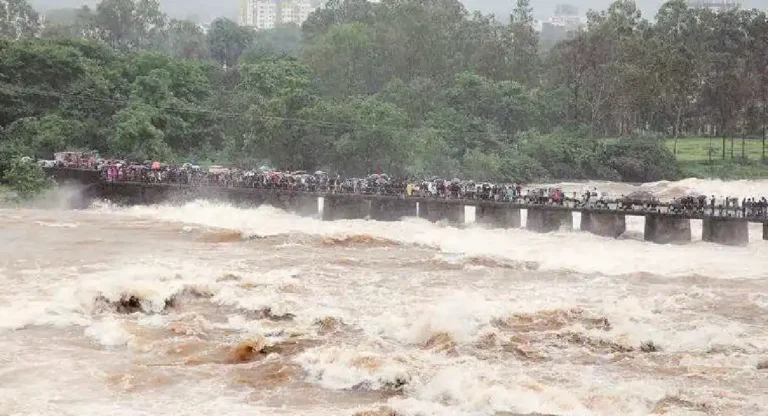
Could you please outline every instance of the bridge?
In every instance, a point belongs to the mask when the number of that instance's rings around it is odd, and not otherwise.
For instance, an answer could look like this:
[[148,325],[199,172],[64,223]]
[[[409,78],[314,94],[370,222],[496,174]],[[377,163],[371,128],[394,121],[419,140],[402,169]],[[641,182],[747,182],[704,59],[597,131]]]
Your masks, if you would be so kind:
[[302,216],[317,216],[327,221],[350,219],[369,219],[381,221],[396,221],[406,217],[420,217],[433,222],[444,221],[457,225],[465,223],[465,206],[474,206],[476,210],[476,222],[492,228],[521,228],[522,209],[527,211],[526,228],[531,231],[544,233],[574,228],[573,212],[581,213],[580,230],[605,237],[618,237],[626,231],[626,216],[645,217],[644,237],[646,241],[664,244],[683,244],[691,241],[691,220],[703,220],[703,240],[726,245],[746,245],[749,241],[749,223],[763,223],[763,239],[768,241],[768,216],[737,216],[734,211],[708,208],[702,211],[672,212],[669,204],[660,204],[652,208],[632,209],[602,208],[572,204],[556,205],[470,199],[430,198],[410,196],[376,195],[323,192],[310,192],[282,189],[211,186],[193,186],[173,183],[109,182],[102,179],[98,171],[71,169],[48,169],[48,173],[61,182],[78,182],[87,186],[80,195],[82,204],[97,197],[128,204],[154,204],[166,202],[181,202],[199,199],[220,200],[246,206],[270,205]]

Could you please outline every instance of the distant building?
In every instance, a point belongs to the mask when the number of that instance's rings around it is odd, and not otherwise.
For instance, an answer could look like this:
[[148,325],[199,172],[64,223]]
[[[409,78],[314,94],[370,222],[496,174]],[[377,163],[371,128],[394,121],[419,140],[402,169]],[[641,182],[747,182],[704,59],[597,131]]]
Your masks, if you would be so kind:
[[251,27],[261,30],[274,28],[279,25],[292,23],[300,26],[317,7],[317,1],[309,0],[241,0],[239,19],[239,24],[245,26]]
[[579,16],[558,16],[556,15],[540,22],[540,39],[555,43],[570,38],[572,34],[578,31],[582,24],[582,18]]
[[282,1],[279,6],[280,12],[280,23],[285,24],[292,23],[297,25],[301,25],[315,9],[308,1]]
[[706,8],[715,11],[725,11],[729,10],[734,9],[740,6],[740,0],[690,0],[691,6],[701,8]]

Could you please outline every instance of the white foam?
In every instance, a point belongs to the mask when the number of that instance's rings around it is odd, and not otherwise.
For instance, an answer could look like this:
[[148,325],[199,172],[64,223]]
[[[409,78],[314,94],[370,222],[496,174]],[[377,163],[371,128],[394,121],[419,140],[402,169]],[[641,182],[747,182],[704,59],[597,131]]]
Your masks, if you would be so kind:
[[404,306],[406,310],[400,310],[395,314],[382,315],[379,319],[376,326],[385,329],[385,335],[409,344],[423,344],[438,333],[446,333],[456,342],[469,342],[475,337],[480,328],[492,319],[501,315],[507,310],[505,302],[493,301],[477,294],[457,291],[445,297],[429,303],[419,303]]
[[408,366],[402,362],[377,352],[358,349],[335,347],[322,347],[307,351],[298,356],[296,360],[308,374],[310,379],[329,389],[345,390],[352,389],[372,390],[391,389],[405,382],[410,382],[413,377]]
[[388,405],[404,415],[486,415],[504,411],[526,413],[537,413],[568,415],[589,415],[593,413],[585,408],[578,398],[566,391],[548,387],[520,373],[504,371],[487,363],[474,360],[469,360],[438,370],[425,384],[410,386],[414,391],[413,397],[391,399]]
[[111,317],[106,317],[103,319],[92,323],[85,331],[85,335],[93,339],[102,345],[108,347],[116,347],[126,345],[130,338],[130,334],[122,327],[122,323]]
[[[540,234],[521,230],[491,230],[473,227],[465,229],[438,225],[416,219],[390,223],[360,220],[325,222],[315,219],[298,217],[271,207],[262,207],[255,209],[241,209],[225,204],[198,201],[178,207],[167,206],[135,207],[106,212],[137,217],[237,230],[247,235],[265,236],[296,233],[324,236],[337,236],[365,234],[397,241],[437,247],[445,252],[495,256],[516,261],[536,261],[546,270],[572,270],[587,273],[598,273],[617,275],[644,272],[673,277],[695,274],[718,278],[758,278],[766,276],[768,268],[768,243],[764,242],[758,226],[751,227],[751,244],[747,247],[729,247],[699,242],[678,246],[658,245],[630,239],[620,240],[599,237],[580,232],[559,232],[548,234]],[[643,219],[628,220],[629,233],[642,233]],[[694,226],[693,235],[701,235],[700,226]]]
[[74,223],[62,222],[55,222],[39,221],[35,221],[34,223],[39,226],[43,227],[58,228],[66,228],[73,229],[78,227],[78,224]]

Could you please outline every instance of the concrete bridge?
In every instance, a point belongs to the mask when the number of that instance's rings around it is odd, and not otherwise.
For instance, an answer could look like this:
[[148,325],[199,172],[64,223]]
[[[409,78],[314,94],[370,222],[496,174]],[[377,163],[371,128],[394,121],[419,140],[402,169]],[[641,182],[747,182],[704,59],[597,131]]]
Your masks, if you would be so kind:
[[316,193],[277,189],[206,186],[192,186],[177,184],[128,182],[104,182],[96,171],[49,170],[60,181],[74,181],[87,185],[79,196],[81,204],[97,197],[128,204],[153,204],[165,202],[181,202],[199,199],[220,200],[247,206],[271,205],[303,216],[317,216],[328,221],[348,219],[371,219],[381,221],[396,221],[406,217],[420,217],[434,222],[441,221],[459,225],[465,223],[465,206],[475,206],[476,222],[492,228],[521,228],[522,210],[527,212],[526,229],[544,233],[574,228],[573,212],[581,213],[580,230],[607,237],[618,237],[626,231],[626,216],[641,216],[645,218],[644,239],[648,241],[663,244],[683,244],[691,241],[691,219],[703,220],[703,240],[726,245],[746,245],[749,241],[749,222],[763,223],[763,239],[768,240],[768,218],[744,218],[725,215],[712,215],[707,209],[703,212],[673,213],[664,204],[655,210],[643,209],[624,210],[564,205],[547,205],[476,200],[448,199],[379,195],[341,194],[321,192]]

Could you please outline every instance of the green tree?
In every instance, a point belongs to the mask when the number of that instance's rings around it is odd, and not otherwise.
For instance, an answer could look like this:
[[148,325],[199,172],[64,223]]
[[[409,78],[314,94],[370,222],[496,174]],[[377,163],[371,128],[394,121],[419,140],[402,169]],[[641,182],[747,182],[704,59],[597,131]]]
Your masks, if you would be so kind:
[[192,60],[202,60],[208,57],[209,53],[206,35],[198,24],[184,20],[170,20],[164,52],[172,56]]
[[0,37],[12,39],[16,39],[24,37],[33,37],[38,33],[40,26],[39,16],[29,4],[26,0],[0,0]]
[[113,121],[114,129],[110,139],[110,148],[114,153],[130,158],[140,160],[170,160],[172,156],[172,151],[164,139],[166,134],[156,126],[158,115],[157,109],[145,104],[135,104],[115,114]]
[[373,33],[360,23],[352,23],[332,27],[304,51],[304,59],[314,70],[320,80],[324,93],[329,96],[342,97],[373,92],[376,86],[374,73],[375,67],[373,60],[375,55]]
[[670,178],[677,178],[679,169],[675,157],[662,140],[647,138],[624,138],[606,145],[603,164],[616,171],[620,176],[621,180],[631,182],[647,182]]
[[301,28],[292,24],[287,25],[272,29],[257,31],[249,47],[243,54],[243,58],[249,61],[255,61],[263,59],[291,57],[289,58],[297,58],[301,55],[302,43],[302,33]]
[[125,51],[133,51],[155,47],[161,43],[166,31],[168,20],[166,16],[161,12],[158,0],[102,0],[97,6],[93,20],[95,34],[97,38],[117,49]]
[[55,152],[63,150],[70,146],[78,147],[83,144],[80,141],[84,129],[82,124],[77,120],[66,119],[57,114],[51,114],[38,118],[30,117],[16,120],[6,128],[6,135],[10,141],[14,142],[18,149],[23,149],[23,154],[42,159],[52,159]]
[[537,76],[539,66],[538,59],[539,55],[538,36],[533,26],[534,22],[530,0],[517,0],[515,7],[511,16],[510,29],[510,57],[511,61],[510,66],[511,75],[513,79],[525,85],[534,85],[538,81]]
[[248,48],[252,40],[252,33],[249,29],[239,26],[234,22],[228,19],[220,18],[212,22],[208,37],[210,56],[223,66],[231,67],[235,66],[243,52]]
[[656,74],[659,85],[658,106],[664,123],[663,127],[671,126],[672,134],[675,139],[673,153],[677,154],[677,142],[686,122],[686,118],[690,116],[701,77],[696,58],[699,54],[698,29],[698,20],[693,9],[683,0],[673,0],[663,4],[657,16],[657,23],[654,29],[654,36],[657,41],[653,57],[653,70]]
[[49,180],[42,168],[36,164],[29,158],[20,157],[17,155],[12,158],[3,172],[2,181],[9,186],[23,199],[30,198],[46,188],[50,185]]

